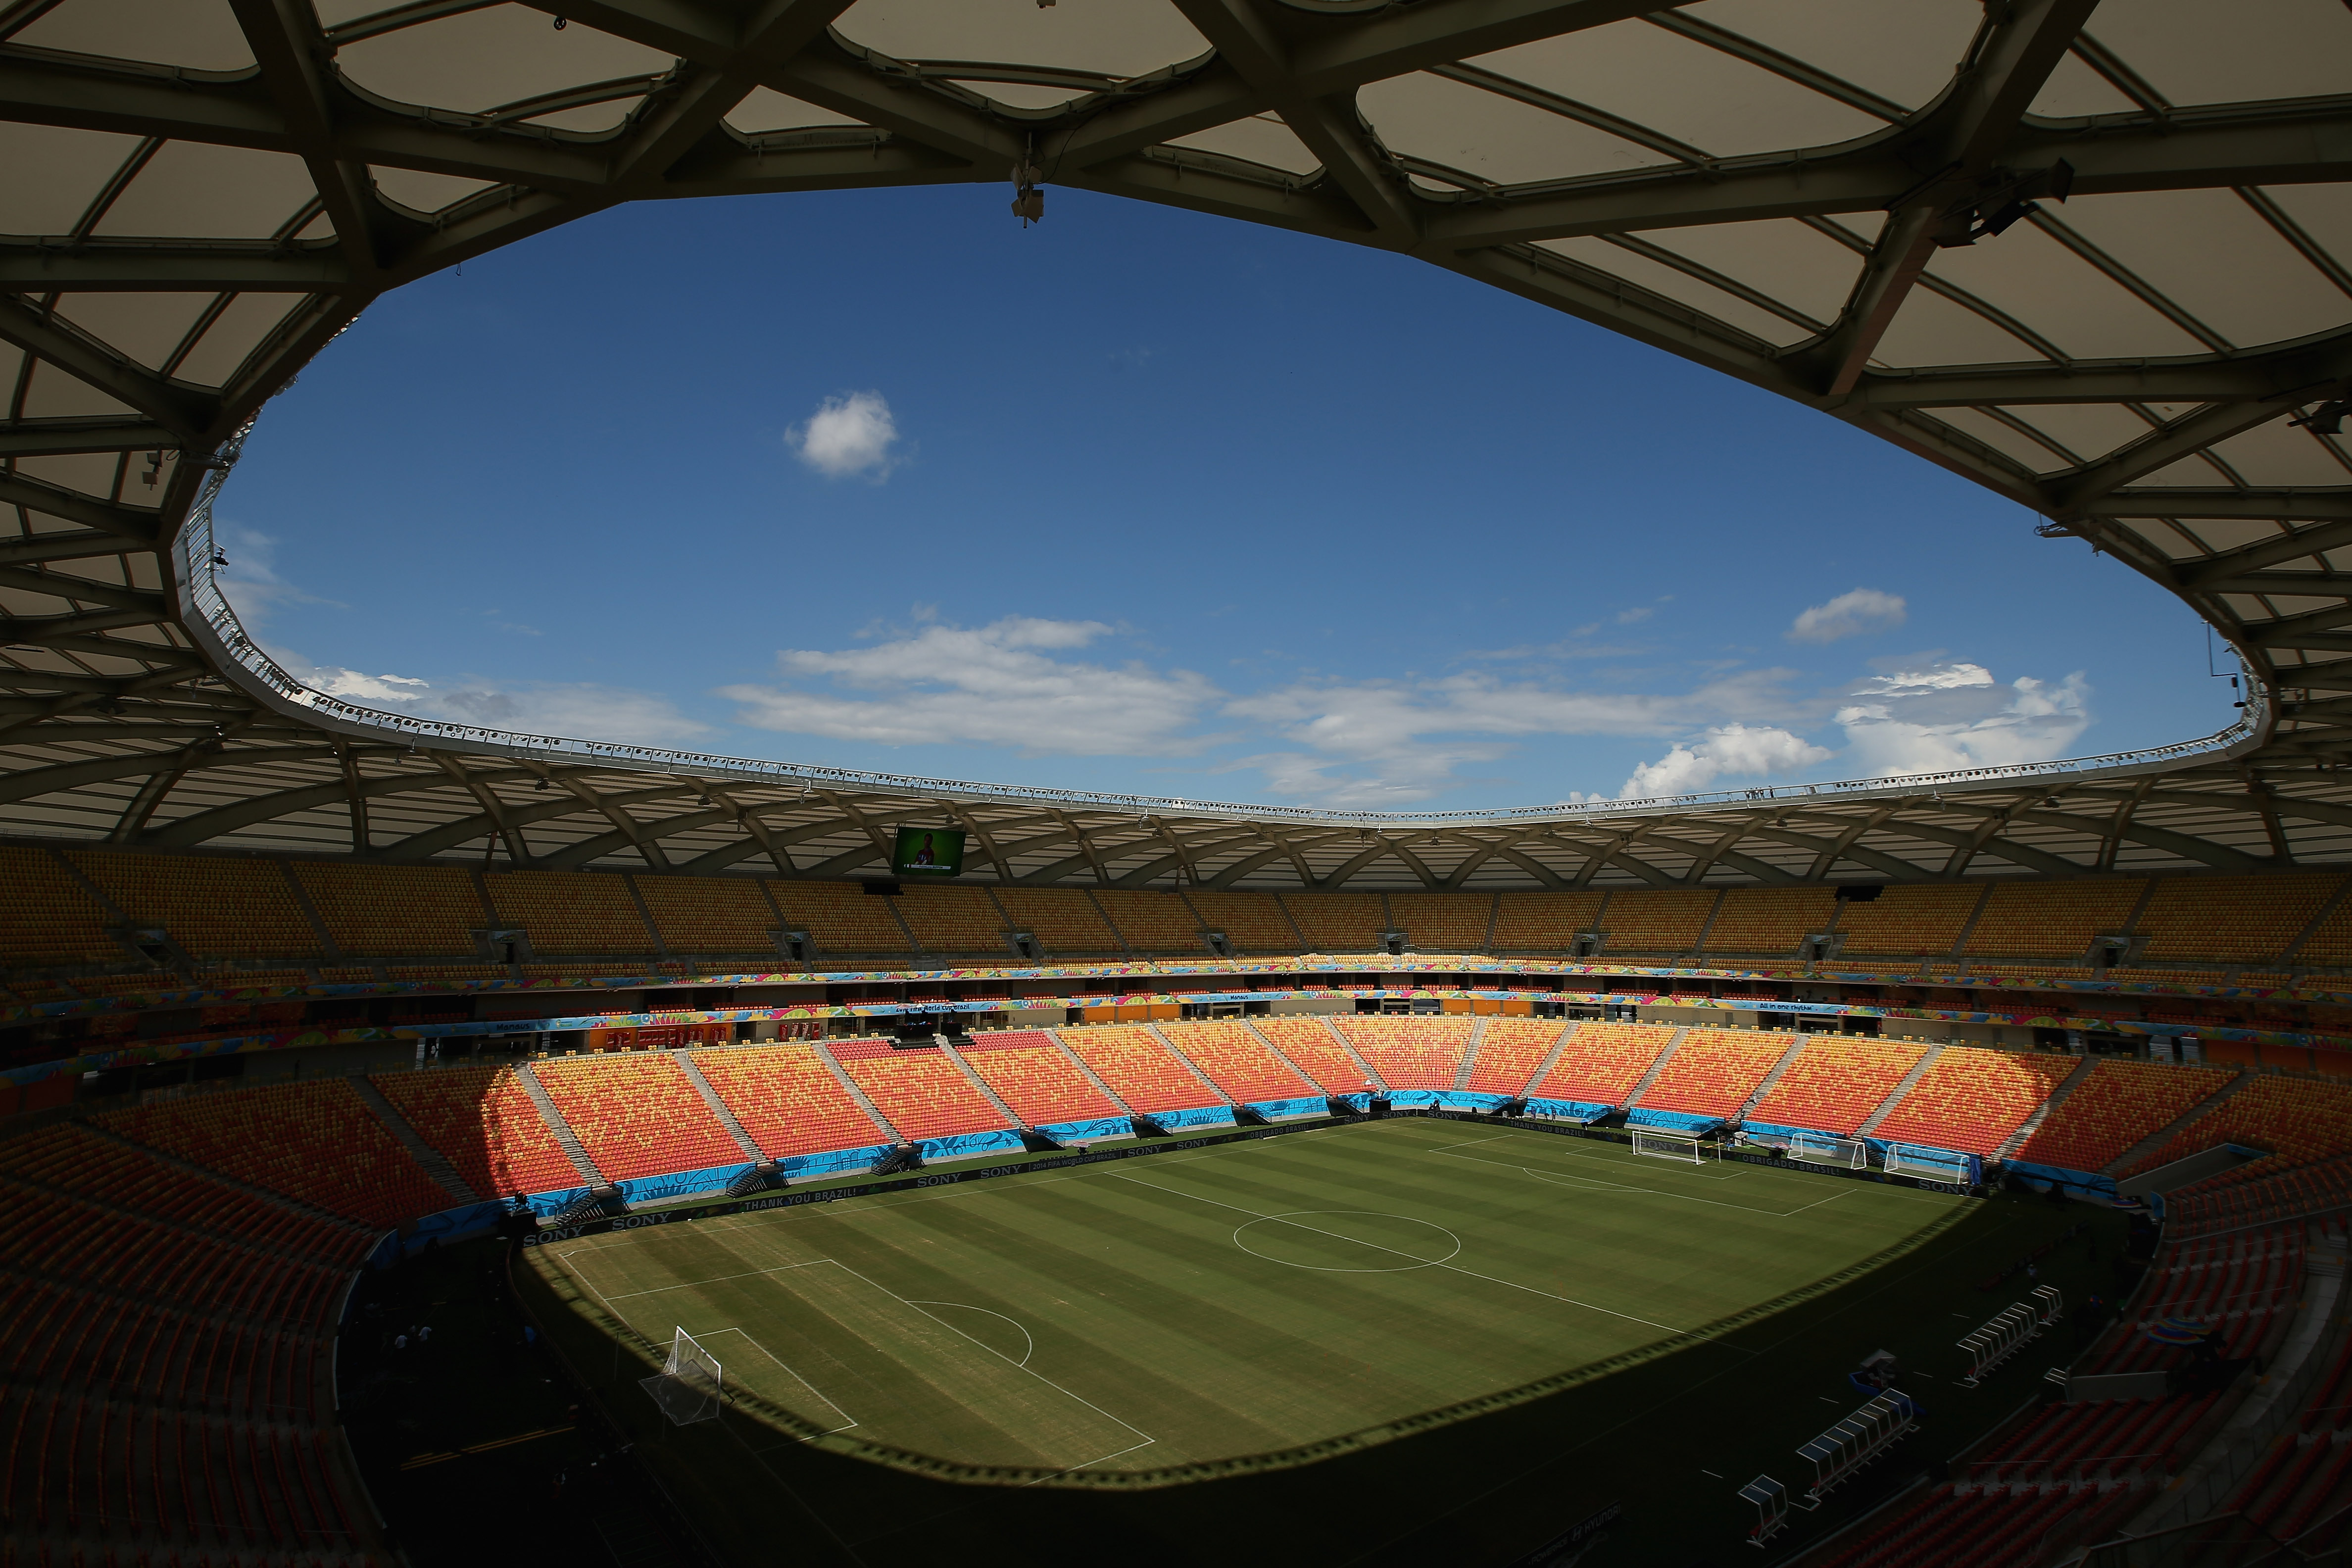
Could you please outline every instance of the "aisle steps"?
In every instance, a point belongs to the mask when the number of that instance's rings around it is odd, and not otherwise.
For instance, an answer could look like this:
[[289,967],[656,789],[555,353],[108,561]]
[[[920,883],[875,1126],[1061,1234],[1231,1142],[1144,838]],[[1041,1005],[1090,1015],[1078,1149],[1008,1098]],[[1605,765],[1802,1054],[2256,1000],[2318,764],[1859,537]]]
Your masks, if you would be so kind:
[[670,1053],[680,1070],[719,1122],[746,1156],[756,1163],[765,1163],[768,1158],[693,1060],[689,1051],[681,1049]]
[[517,1062],[512,1069],[538,1109],[547,1127],[587,1186],[601,1191],[613,1186],[600,1171],[528,1062]]
[[1810,1042],[1811,1037],[1800,1033],[1795,1041],[1777,1062],[1732,1119],[1743,1123],[1769,1094],[1787,1071],[1790,1068]]
[[1131,1118],[1137,1115],[1132,1107],[1086,1063],[1061,1037],[1056,1029],[1049,1027],[1040,1030],[1088,1082],[1124,1114]]
[[1628,1110],[1638,1106],[1642,1098],[1663,1073],[1689,1032],[1688,1026],[1677,1028],[1646,1071],[1628,1093],[1621,1107]]
[[834,1077],[845,1091],[865,1112],[885,1136],[885,1141],[896,1144],[905,1144],[911,1142],[898,1131],[878,1107],[837,1060],[821,1041],[812,1040],[807,1042],[813,1053]]
[[1481,1016],[1475,1018],[1469,1042],[1458,1068],[1452,1087],[1457,1092],[1465,1091],[1475,1071],[1476,1060],[1483,1044],[1487,1023],[1486,1016]]
[[2012,1133],[1996,1147],[1990,1159],[2004,1161],[2011,1158],[2067,1098],[2088,1079],[2095,1068],[2096,1058],[2085,1055],[2073,1069]]
[[1947,1047],[1941,1043],[1931,1046],[1922,1058],[1892,1089],[1885,1100],[1856,1129],[1853,1137],[1859,1139],[1870,1136],[1925,1075]]
[[2256,1081],[2261,1075],[2242,1071],[2212,1093],[2186,1110],[2181,1115],[2132,1146],[2103,1168],[2102,1173],[2115,1175],[2129,1168],[2132,1163],[2160,1150],[2187,1127]]
[[361,1100],[372,1110],[411,1157],[456,1203],[468,1205],[484,1201],[444,1155],[423,1139],[402,1114],[385,1099],[364,1074],[351,1074],[346,1079]]
[[1238,1103],[1171,1041],[1156,1023],[1147,1023],[1143,1026],[1178,1065],[1201,1082],[1204,1089],[1214,1097],[1214,1102],[1231,1106]]

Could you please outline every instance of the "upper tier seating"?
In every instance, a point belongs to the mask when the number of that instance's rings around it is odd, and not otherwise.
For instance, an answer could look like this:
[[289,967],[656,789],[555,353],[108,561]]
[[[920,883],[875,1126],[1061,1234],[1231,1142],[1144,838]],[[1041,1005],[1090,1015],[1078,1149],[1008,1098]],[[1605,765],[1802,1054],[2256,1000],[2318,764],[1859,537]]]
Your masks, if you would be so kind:
[[1705,936],[1705,949],[1709,954],[1754,953],[1786,957],[1795,952],[1806,936],[1828,930],[1841,907],[1832,888],[1732,888],[1727,889]]
[[757,1145],[772,1159],[891,1142],[841,1085],[809,1045],[799,1043],[692,1052],[696,1064]]
[[1160,1026],[1160,1032],[1235,1102],[1245,1103],[1288,1100],[1314,1096],[1318,1087],[1267,1050],[1265,1044],[1248,1026],[1234,1020],[1209,1020]]
[[2017,1152],[2016,1157],[2027,1162],[2092,1173],[2098,1172],[2135,1144],[2163,1128],[2227,1084],[2233,1075],[2223,1069],[2102,1059],[2095,1064],[2089,1078],[2078,1084]]
[[1599,892],[1503,892],[1497,896],[1493,943],[1495,952],[1558,954],[1568,952],[1575,933],[1593,930],[1605,895]]
[[1694,951],[1717,897],[1716,891],[1701,889],[1622,889],[1612,892],[1600,920],[1607,934],[1604,954],[1645,953],[1673,954]]
[[2235,963],[2271,961],[2284,952],[2344,883],[2340,874],[2298,876],[2223,876],[2172,877],[2159,879],[2134,931],[2149,938],[2144,955],[2149,961],[2220,960]]
[[936,1047],[901,1050],[881,1041],[849,1041],[830,1047],[844,1068],[905,1138],[918,1140],[1007,1128],[1006,1121]]
[[715,953],[756,955],[763,965],[772,965],[780,953],[772,933],[780,926],[779,916],[763,893],[759,880],[750,877],[691,877],[637,874],[631,877],[670,953]]
[[2332,1157],[2352,1149],[2352,1085],[2282,1077],[2263,1077],[2190,1123],[2158,1151],[2133,1163],[2119,1174],[2132,1176],[2223,1143],[2240,1143],[2275,1151],[2269,1158],[2246,1163],[2218,1179],[2223,1184],[2254,1180],[2294,1166]]
[[2121,932],[2147,884],[2141,879],[2095,879],[2054,883],[2006,882],[1994,885],[1969,938],[1966,952],[1972,960],[2014,956],[2073,959],[2086,955],[2095,936]]
[[564,954],[630,954],[652,952],[655,942],[624,875],[590,875],[516,870],[485,873],[485,882],[502,924],[520,927],[528,933],[533,955],[542,958]]
[[174,942],[197,959],[295,955],[317,952],[319,940],[296,901],[285,872],[276,861],[222,857],[180,858],[77,848],[67,852],[77,867],[132,920],[160,921]]
[[1200,917],[1197,926],[1223,931],[1236,952],[1253,957],[1300,952],[1302,940],[1276,896],[1270,893],[1249,893],[1192,889],[1182,895]]
[[1218,1097],[1173,1058],[1148,1028],[1132,1026],[1108,1026],[1057,1030],[1057,1037],[1137,1112],[1147,1115],[1217,1104]]
[[461,956],[476,951],[472,931],[491,925],[468,871],[446,867],[396,867],[304,860],[290,862],[296,875],[340,950],[353,956]]
[[1529,1098],[1612,1105],[1621,1104],[1675,1037],[1676,1030],[1662,1026],[1588,1021],[1580,1024],[1542,1082],[1526,1089]]
[[1793,1035],[1690,1028],[1654,1084],[1641,1097],[1642,1109],[1735,1120],[1748,1099],[1797,1041]]
[[749,1157],[718,1121],[673,1058],[666,1053],[646,1052],[551,1059],[534,1065],[535,1074],[593,1163],[608,1179],[616,1181],[744,1163]]
[[1144,955],[1198,957],[1209,952],[1201,934],[1202,921],[1179,893],[1129,889],[1095,889],[1090,895],[1134,952]]
[[[2295,963],[2318,965],[2341,966],[2352,965],[2352,898],[2347,898],[2330,910],[2294,955]],[[2342,989],[2348,984],[2339,978],[2327,984]]]
[[1321,1016],[1273,1016],[1252,1020],[1257,1028],[1290,1062],[1314,1080],[1327,1094],[1342,1095],[1362,1092],[1366,1087],[1366,1069],[1339,1042]]
[[77,1128],[57,1127],[0,1142],[0,1252],[16,1273],[7,1299],[8,1342],[0,1351],[0,1427],[10,1434],[0,1465],[0,1552],[18,1563],[362,1563],[382,1547],[341,1485],[330,1376],[334,1313],[343,1286],[375,1238],[366,1226],[323,1222],[147,1158]]
[[1748,1117],[1751,1121],[1851,1136],[1881,1104],[1926,1053],[1927,1047],[1863,1037],[1811,1036],[1797,1059]]
[[338,1078],[216,1093],[105,1114],[100,1122],[128,1137],[221,1173],[381,1227],[450,1206],[455,1199],[427,1176],[346,1081]]
[[777,879],[767,884],[787,918],[787,928],[808,931],[822,960],[852,954],[877,956],[900,963],[911,957],[907,937],[890,910],[893,900],[865,893],[857,884]]
[[1001,888],[995,893],[1015,929],[1031,931],[1049,956],[1097,955],[1114,956],[1122,951],[1118,936],[1084,889]]
[[1391,1089],[1450,1090],[1471,1039],[1473,1020],[1467,1017],[1422,1017],[1341,1015],[1331,1020]]
[[1872,1133],[1876,1138],[1990,1156],[2077,1066],[2078,1058],[2018,1053],[1968,1047],[1947,1047]]
[[426,1142],[448,1159],[473,1189],[483,1197],[570,1190],[584,1182],[555,1140],[532,1099],[510,1068],[496,1066],[457,1066],[426,1071],[388,1073],[370,1079]]
[[1327,893],[1323,894],[1285,896],[1281,901],[1305,939],[1306,951],[1329,954],[1375,953],[1381,951],[1381,932],[1388,928],[1388,919],[1382,898],[1377,894]]
[[1874,900],[1846,902],[1840,912],[1836,930],[1845,936],[1834,966],[1857,967],[1867,958],[1899,957],[1942,957],[1952,952],[1985,892],[1984,886],[1947,882],[1943,884],[1896,884],[1884,888]]
[[1414,951],[1426,953],[1473,953],[1484,951],[1495,911],[1495,895],[1488,894],[1419,892],[1389,894],[1389,908],[1397,928],[1403,931]]
[[1467,1088],[1471,1091],[1516,1097],[1526,1091],[1532,1078],[1570,1026],[1559,1020],[1512,1017],[1490,1017],[1486,1022]]
[[53,856],[45,850],[0,846],[0,961],[11,967],[46,967],[122,962],[127,953],[106,931],[108,913],[79,887]]
[[909,881],[898,903],[898,911],[906,921],[925,954],[978,955],[1003,958],[1010,956],[1003,934],[1008,925],[985,889],[973,887],[945,886]]
[[1092,1084],[1046,1031],[1034,1030],[975,1035],[961,1048],[966,1061],[1024,1123],[1033,1127],[1058,1122],[1118,1117],[1124,1114]]

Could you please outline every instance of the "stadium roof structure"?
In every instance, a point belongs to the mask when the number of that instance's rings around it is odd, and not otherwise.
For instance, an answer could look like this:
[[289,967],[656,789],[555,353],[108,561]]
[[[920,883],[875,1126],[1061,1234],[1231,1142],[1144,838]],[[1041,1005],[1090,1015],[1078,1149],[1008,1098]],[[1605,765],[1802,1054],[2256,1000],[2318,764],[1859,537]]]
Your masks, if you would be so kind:
[[[1098,885],[1543,888],[2275,868],[2352,855],[2352,460],[2340,433],[2352,373],[2352,8],[2331,0],[1717,0],[1660,11],[1639,0],[0,0],[0,833],[179,849],[259,850],[837,877],[882,872],[894,824],[966,825],[978,876]],[[894,778],[432,724],[309,692],[248,641],[212,579],[209,504],[255,412],[384,290],[623,201],[1007,179],[1033,162],[1045,180],[1408,253],[1804,403],[1970,479],[2175,593],[2234,644],[2251,677],[2242,721],[2218,735],[2123,757],[1688,797],[1468,814],[1337,814]]]

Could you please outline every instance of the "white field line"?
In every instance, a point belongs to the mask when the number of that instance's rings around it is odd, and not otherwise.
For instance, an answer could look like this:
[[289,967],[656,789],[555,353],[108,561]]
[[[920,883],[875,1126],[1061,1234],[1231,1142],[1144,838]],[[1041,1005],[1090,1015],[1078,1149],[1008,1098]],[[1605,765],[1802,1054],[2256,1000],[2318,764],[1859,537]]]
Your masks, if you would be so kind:
[[[1885,1199],[1946,1206],[1941,1198],[1922,1195],[1908,1188],[1873,1185],[1876,1195]],[[1631,1169],[1627,1159],[1615,1159],[1575,1150],[1552,1148],[1549,1151],[1562,1159],[1581,1160],[1616,1169]],[[1738,1179],[1801,1179],[1807,1173],[1748,1166],[1740,1168]],[[1439,1146],[1423,1152],[1445,1154],[1455,1149],[1476,1147],[1522,1134],[1505,1133],[1487,1138]],[[1652,1192],[1660,1190],[1616,1183],[1601,1183],[1600,1178],[1576,1176],[1573,1173],[1557,1172],[1550,1173],[1574,1181],[1588,1181],[1621,1190]],[[1842,1188],[1831,1196],[1790,1211],[1754,1210],[1750,1212],[1793,1215],[1848,1194],[1849,1189]],[[1545,1179],[1543,1173],[1527,1166],[1516,1166],[1525,1173]],[[1709,1180],[1734,1180],[1729,1174],[1722,1178],[1701,1177]],[[1685,1194],[1659,1192],[1659,1195],[1680,1196]],[[1717,1202],[1701,1198],[1689,1198],[1694,1202]],[[1562,1142],[1554,1138],[1550,1143]]]
[[1250,1215],[1258,1219],[1278,1219],[1300,1228],[1407,1258],[1418,1265],[1439,1268],[1462,1275],[1531,1293],[1579,1308],[1635,1322],[1671,1333],[1689,1331],[1633,1315],[1446,1263],[1432,1264],[1409,1253],[1303,1224],[1286,1215],[1264,1214],[1245,1207],[1143,1181],[1139,1177],[1121,1173],[1121,1178],[1172,1195]]
[[[739,1334],[772,1363],[807,1389],[810,1394],[844,1417],[845,1426],[827,1429],[825,1435],[846,1430],[860,1425],[845,1409],[820,1391],[794,1368],[775,1356],[740,1327],[731,1327],[709,1331],[697,1337],[698,1341],[706,1341],[730,1332]],[[813,1439],[803,1437],[794,1440],[805,1442]]]
[[1034,1336],[1017,1321],[1004,1314],[964,1303],[908,1299],[910,1304],[919,1306],[937,1306],[978,1312],[997,1318],[1013,1327],[1024,1335],[1025,1347],[1024,1355],[1016,1364],[1025,1369],[1028,1362],[1034,1351]]
[[[1547,1172],[1506,1161],[1454,1153],[1443,1149],[1428,1152],[1467,1162],[1486,1163],[1517,1171],[1529,1177],[1550,1184],[1573,1186],[1576,1190],[1604,1192],[1637,1192],[1713,1206],[1727,1207],[1769,1217],[1787,1218],[1849,1194],[1842,1190],[1811,1204],[1784,1211],[1714,1199],[1567,1172]],[[1599,1163],[1618,1167],[1620,1163],[1571,1154],[1565,1157],[1591,1159]]]

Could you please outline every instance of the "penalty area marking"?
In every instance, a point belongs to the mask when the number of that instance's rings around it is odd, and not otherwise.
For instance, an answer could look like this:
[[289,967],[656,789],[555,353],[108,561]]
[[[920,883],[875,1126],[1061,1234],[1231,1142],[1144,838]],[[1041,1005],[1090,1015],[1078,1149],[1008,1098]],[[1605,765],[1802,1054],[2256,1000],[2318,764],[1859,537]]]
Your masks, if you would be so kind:
[[902,1298],[908,1304],[919,1307],[943,1307],[981,1313],[997,1318],[1012,1326],[1024,1337],[1024,1352],[1015,1364],[1024,1370],[1034,1351],[1034,1336],[1017,1321],[1005,1314],[967,1304],[944,1301],[927,1301]]
[[[827,1436],[856,1426],[860,1424],[835,1401],[819,1390],[794,1368],[779,1358],[738,1326],[696,1334],[697,1342],[705,1342],[725,1334],[738,1334],[772,1363],[795,1380],[817,1400],[823,1403],[843,1418],[844,1426],[828,1428],[822,1434]],[[814,1441],[814,1436],[794,1437],[793,1442]],[[769,1447],[784,1447],[781,1444]]]

